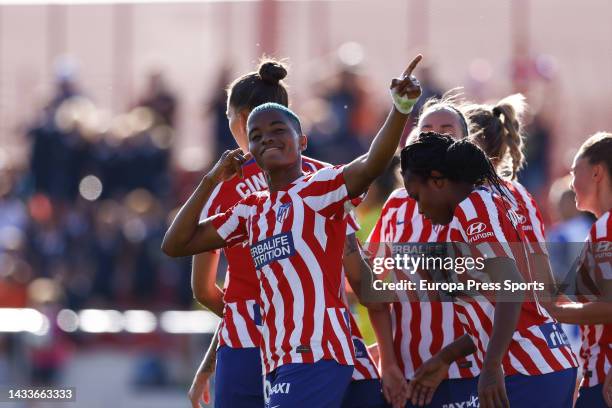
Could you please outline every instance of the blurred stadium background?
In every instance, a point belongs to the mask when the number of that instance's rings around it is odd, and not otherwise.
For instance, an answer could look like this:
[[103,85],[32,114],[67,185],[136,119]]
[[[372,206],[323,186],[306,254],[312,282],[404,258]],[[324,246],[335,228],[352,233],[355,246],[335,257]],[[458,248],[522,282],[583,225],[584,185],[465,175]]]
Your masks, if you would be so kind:
[[[387,85],[417,51],[425,54],[424,65],[417,74],[427,95],[436,95],[460,85],[466,97],[478,101],[494,100],[513,92],[525,92],[532,109],[527,118],[527,155],[529,164],[519,177],[542,205],[553,240],[580,241],[590,219],[574,212],[563,180],[577,146],[596,130],[612,129],[612,5],[608,0],[507,0],[492,2],[486,0],[278,1],[119,2],[87,1],[60,2],[0,0],[0,384],[61,384],[77,387],[77,402],[65,406],[92,407],[187,407],[186,391],[217,320],[193,301],[189,284],[190,260],[169,260],[158,250],[169,218],[219,153],[234,144],[225,119],[225,87],[234,76],[254,69],[261,54],[289,59],[292,106],[302,117],[311,140],[307,155],[340,164],[364,151],[389,107]],[[365,237],[395,181],[392,171],[375,185],[359,213]]]

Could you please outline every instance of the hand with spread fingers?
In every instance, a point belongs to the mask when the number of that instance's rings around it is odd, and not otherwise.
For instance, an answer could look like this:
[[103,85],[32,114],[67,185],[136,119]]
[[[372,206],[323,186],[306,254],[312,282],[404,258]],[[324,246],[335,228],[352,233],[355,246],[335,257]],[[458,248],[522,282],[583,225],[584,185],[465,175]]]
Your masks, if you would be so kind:
[[449,366],[440,356],[434,356],[423,363],[416,371],[413,377],[408,384],[408,398],[414,406],[424,406],[430,404],[436,390],[442,381],[447,377]]
[[252,158],[251,152],[243,153],[242,149],[239,148],[234,150],[228,150],[224,152],[209,174],[217,183],[231,179],[235,174],[242,178],[242,165]]
[[391,83],[390,89],[392,98],[396,109],[401,113],[405,114],[409,114],[421,93],[421,89],[419,81],[411,74],[423,57],[419,54],[413,59],[400,78],[394,78]]

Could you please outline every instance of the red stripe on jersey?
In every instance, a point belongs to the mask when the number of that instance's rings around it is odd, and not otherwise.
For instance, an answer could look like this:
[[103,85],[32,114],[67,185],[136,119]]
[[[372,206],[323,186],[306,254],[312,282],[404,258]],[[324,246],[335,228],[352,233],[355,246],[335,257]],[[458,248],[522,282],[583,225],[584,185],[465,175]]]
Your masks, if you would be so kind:
[[[464,334],[463,327],[456,317],[452,307],[447,307],[441,303],[431,302],[424,303],[407,301],[393,303],[391,308],[394,348],[400,368],[407,378],[411,378],[418,367],[448,344]],[[384,205],[381,214],[367,241],[375,244],[369,247],[377,249],[379,243],[435,242],[437,234],[429,221],[419,214],[416,201],[408,197],[406,190],[402,188],[394,191]],[[476,360],[471,356],[460,364],[454,363],[449,370],[449,378],[470,378],[477,375]]]
[[[578,279],[582,279],[582,286],[591,285],[589,293],[598,293],[598,289],[604,285],[610,285],[608,281],[612,279],[612,210],[601,216],[593,225],[589,233],[582,256],[582,267]],[[607,372],[612,368],[612,324],[599,324],[595,325],[581,325],[582,341],[580,356],[582,360],[583,381],[581,387],[592,387],[603,383]]]
[[[234,347],[256,347],[260,342],[260,330],[253,320],[250,313],[243,313],[252,300],[259,302],[259,295],[260,287],[255,269],[248,248],[240,246],[236,246],[223,249],[228,262],[224,292],[224,303],[233,305],[234,312],[230,314],[231,318],[224,312],[223,320],[225,329],[225,336],[222,331],[218,344]],[[265,177],[262,171],[253,160],[243,166],[243,178],[235,177],[218,185],[213,191],[202,212],[202,219],[226,212],[242,199],[252,193],[267,188]],[[330,165],[303,156],[303,171],[309,173]],[[241,323],[236,322],[230,319],[241,319]]]
[[[236,240],[247,241],[262,285],[261,298],[263,309],[262,347],[266,372],[270,372],[282,364],[325,359],[335,359],[342,364],[353,364],[354,354],[348,320],[343,317],[345,306],[341,298],[342,270],[342,256],[347,224],[344,208],[344,203],[350,200],[345,186],[342,168],[329,168],[301,177],[282,190],[272,193],[265,191],[254,193],[226,212],[211,220],[221,237],[233,236]],[[333,214],[330,209],[333,205],[337,207]]]
[[352,376],[352,380],[376,379],[380,378],[377,367],[369,353],[358,326],[353,315],[349,313],[349,320],[352,339],[355,349],[354,371]]
[[[525,246],[520,242],[525,242],[523,233],[514,227],[510,218],[511,211],[501,198],[492,194],[489,190],[478,188],[471,193],[457,207],[447,235],[447,242],[462,242],[471,244],[472,256],[507,257],[515,260],[517,267],[527,282],[532,281]],[[532,329],[543,333],[540,329],[544,324],[551,325],[557,324],[544,309],[538,307],[535,294],[531,293],[522,305],[518,325],[510,344],[509,351],[503,360],[504,370],[507,376],[519,373],[527,375],[543,374],[576,366],[575,358],[568,360],[566,355],[574,357],[569,346],[549,347],[548,343],[530,331]],[[462,307],[457,309],[467,317],[461,320],[466,326],[466,331],[476,336],[479,352],[479,360],[483,360],[491,333],[494,311],[494,302],[477,301],[458,299]],[[481,224],[475,233],[471,227],[476,222]]]

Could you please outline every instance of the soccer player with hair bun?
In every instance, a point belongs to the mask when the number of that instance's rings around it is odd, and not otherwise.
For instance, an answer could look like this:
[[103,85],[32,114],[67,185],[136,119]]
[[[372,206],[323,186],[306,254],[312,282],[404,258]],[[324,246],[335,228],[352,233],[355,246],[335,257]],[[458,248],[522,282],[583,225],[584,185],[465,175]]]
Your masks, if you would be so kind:
[[[260,354],[261,332],[261,318],[258,277],[248,249],[241,246],[223,248],[228,264],[224,287],[220,288],[215,284],[219,257],[217,250],[200,253],[193,257],[192,284],[196,300],[221,317],[222,321],[205,357],[199,367],[189,391],[189,397],[193,408],[199,407],[199,401],[210,402],[209,380],[215,371],[215,407],[260,407],[264,405],[264,387]],[[283,81],[287,74],[287,67],[281,62],[269,58],[261,61],[257,70],[243,75],[232,82],[228,88],[227,114],[231,131],[238,145],[243,149],[247,149],[246,121],[251,111],[263,103],[274,102],[288,107],[288,94]],[[267,188],[267,182],[261,169],[254,160],[249,160],[242,168],[243,178],[236,177],[219,183],[204,206],[201,216],[202,220],[227,211],[243,198],[252,193]],[[354,383],[350,387],[361,394],[367,389],[371,401],[382,403],[379,376],[367,351],[358,355],[355,361]],[[331,165],[302,156],[302,169],[306,174]],[[354,318],[349,314],[353,342],[361,351],[363,342]],[[354,231],[359,228],[354,218],[347,217],[347,242],[355,242]],[[358,265],[362,258],[357,250],[345,251],[345,257],[351,265]],[[353,244],[346,248],[354,248]]]
[[[423,405],[430,399],[452,363],[461,357],[474,353],[480,376],[472,381],[481,408],[502,407],[571,407],[576,376],[576,360],[557,322],[542,308],[538,306],[532,289],[517,294],[514,301],[499,301],[489,298],[482,300],[456,296],[454,303],[456,312],[466,334],[443,348],[418,369],[408,386],[411,398]],[[482,273],[495,284],[509,280],[513,282],[532,282],[532,277],[527,258],[524,233],[512,221],[517,217],[508,206],[505,189],[491,162],[480,148],[468,140],[454,140],[450,136],[430,132],[422,133],[401,151],[402,176],[407,193],[418,202],[420,212],[433,223],[446,226],[441,242],[455,243],[462,256],[485,258]]]
[[517,180],[518,173],[525,165],[523,126],[522,117],[528,108],[524,96],[520,94],[514,94],[504,98],[493,105],[463,104],[460,108],[464,113],[470,125],[470,139],[485,152],[503,181],[502,185],[507,191],[507,196],[512,207],[519,215],[520,227],[530,243],[541,244],[538,246],[544,250],[545,240],[544,222],[539,208],[534,198]]
[[576,195],[576,209],[593,213],[597,218],[590,231],[581,257],[576,281],[580,303],[563,302],[556,305],[552,311],[553,315],[561,322],[580,325],[582,337],[580,356],[582,360],[582,381],[575,408],[601,408],[612,407],[612,215],[612,132],[598,132],[584,142],[575,157],[572,167],[572,181],[571,186]]
[[[346,205],[366,192],[370,184],[385,171],[396,150],[410,111],[421,91],[417,80],[411,74],[422,57],[418,55],[400,77],[392,81],[391,90],[394,106],[366,154],[346,165],[304,173],[301,152],[306,148],[307,140],[297,116],[282,104],[266,103],[253,109],[247,119],[248,154],[240,150],[226,151],[210,172],[202,180],[192,195],[181,208],[165,235],[161,250],[173,257],[184,256],[236,245],[248,245],[259,280],[262,317],[261,347],[266,380],[264,392],[267,407],[339,407],[354,371],[355,355],[347,309],[342,296],[342,263],[347,224]],[[367,304],[379,345],[384,395],[396,408],[404,404],[407,389],[392,349],[390,318],[382,304]],[[227,211],[200,221],[200,213],[216,188],[223,182],[243,175],[243,167],[253,157],[264,172],[268,189],[251,193]],[[360,282],[360,275],[345,268],[350,282]],[[362,288],[353,286],[358,297]]]

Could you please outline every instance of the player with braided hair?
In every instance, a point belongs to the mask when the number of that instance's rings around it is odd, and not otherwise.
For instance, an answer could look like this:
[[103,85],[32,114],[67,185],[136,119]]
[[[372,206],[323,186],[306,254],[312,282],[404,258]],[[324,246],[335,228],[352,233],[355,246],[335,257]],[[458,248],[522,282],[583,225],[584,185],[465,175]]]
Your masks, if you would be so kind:
[[[428,401],[448,370],[449,365],[459,357],[475,353],[480,375],[474,385],[482,408],[515,406],[526,407],[571,407],[576,372],[575,359],[555,320],[542,310],[533,306],[535,295],[532,290],[527,290],[511,302],[455,298],[456,311],[467,334],[450,344],[422,365],[409,385],[412,400],[423,404]],[[447,226],[443,234],[444,242],[468,244],[470,257],[485,257],[484,274],[493,282],[502,282],[508,279],[516,283],[531,279],[523,232],[513,224],[503,181],[497,174],[493,164],[482,150],[468,140],[455,140],[448,136],[430,132],[423,133],[402,150],[401,161],[403,179],[408,194],[418,202],[420,211],[434,223]],[[537,396],[525,391],[529,389],[539,390]]]

